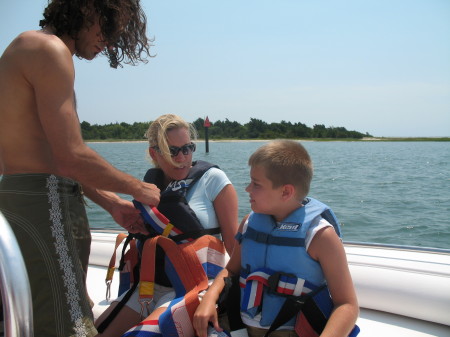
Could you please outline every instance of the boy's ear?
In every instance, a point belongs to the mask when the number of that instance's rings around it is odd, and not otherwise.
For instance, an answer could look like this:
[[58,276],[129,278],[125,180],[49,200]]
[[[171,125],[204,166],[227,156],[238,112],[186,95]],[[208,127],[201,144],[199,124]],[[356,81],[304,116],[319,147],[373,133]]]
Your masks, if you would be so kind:
[[286,201],[292,198],[293,197],[295,197],[296,193],[295,187],[291,184],[285,184],[287,185],[283,185],[282,194],[282,199]]

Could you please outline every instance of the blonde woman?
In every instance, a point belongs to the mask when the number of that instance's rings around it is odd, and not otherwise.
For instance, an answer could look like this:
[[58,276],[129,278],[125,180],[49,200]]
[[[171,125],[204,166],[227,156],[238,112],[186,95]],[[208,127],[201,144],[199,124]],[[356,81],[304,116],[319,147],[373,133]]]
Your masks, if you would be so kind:
[[[236,191],[225,173],[216,166],[203,161],[193,161],[193,154],[196,149],[195,142],[196,133],[194,127],[176,115],[169,114],[161,116],[151,123],[146,133],[149,143],[149,154],[154,164],[154,168],[149,169],[143,180],[157,185],[161,191],[161,199],[158,209],[176,226],[184,226],[183,233],[189,232],[221,235],[227,252],[231,255],[238,226],[238,205]],[[119,336],[142,320],[140,313],[141,307],[138,301],[138,295],[136,290],[133,295],[105,330],[98,336]],[[174,291],[164,272],[164,256],[157,253],[156,262],[156,282],[154,299],[152,305],[153,314],[157,317],[166,309],[169,303],[174,297]],[[96,322],[96,326],[100,325],[118,303],[114,302],[99,318]]]

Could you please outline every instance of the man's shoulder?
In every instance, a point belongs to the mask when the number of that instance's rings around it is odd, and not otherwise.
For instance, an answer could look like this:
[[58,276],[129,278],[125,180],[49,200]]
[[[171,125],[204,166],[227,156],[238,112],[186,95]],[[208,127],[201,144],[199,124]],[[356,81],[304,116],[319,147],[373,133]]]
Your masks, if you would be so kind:
[[69,74],[72,78],[74,75],[73,58],[68,46],[57,36],[40,31],[26,31],[17,36],[5,51],[2,60],[4,71],[12,78],[21,76],[34,86],[43,81],[49,82],[50,75],[53,73],[60,77]]
[[57,36],[53,34],[47,33],[40,31],[35,31],[34,34],[39,46],[43,49],[49,52],[61,52],[66,53],[69,58],[72,58],[72,55],[68,47],[63,41],[62,39]]
[[32,54],[34,58],[44,55],[47,57],[52,54],[66,54],[66,56],[71,58],[71,54],[68,48],[60,38],[55,35],[46,33],[41,31],[32,30],[30,31],[26,31],[20,34],[13,40],[8,48],[8,52],[19,55],[23,55]]

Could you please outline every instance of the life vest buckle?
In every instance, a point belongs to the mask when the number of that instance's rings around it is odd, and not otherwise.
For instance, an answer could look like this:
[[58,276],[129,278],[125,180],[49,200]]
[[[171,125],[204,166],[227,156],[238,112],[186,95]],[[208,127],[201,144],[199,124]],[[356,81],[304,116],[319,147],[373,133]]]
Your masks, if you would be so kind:
[[276,272],[274,273],[268,277],[267,282],[268,280],[268,286],[267,286],[269,294],[270,293],[276,293],[278,296],[282,296],[287,297],[292,295],[282,293],[278,291],[280,279],[282,275],[283,276],[297,278],[295,275],[287,273],[280,272]]

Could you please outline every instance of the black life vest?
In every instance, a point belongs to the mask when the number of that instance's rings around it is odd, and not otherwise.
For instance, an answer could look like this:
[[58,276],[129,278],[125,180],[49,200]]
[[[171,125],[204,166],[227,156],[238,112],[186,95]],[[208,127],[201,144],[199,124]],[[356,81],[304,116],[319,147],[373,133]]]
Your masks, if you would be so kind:
[[[206,234],[219,234],[221,229],[205,230],[194,211],[190,207],[186,199],[187,192],[203,175],[207,171],[213,167],[219,167],[205,161],[198,160],[193,163],[188,175],[185,179],[176,181],[171,181],[165,189],[163,188],[164,180],[164,174],[162,170],[158,168],[152,168],[148,170],[144,177],[144,181],[150,183],[154,184],[162,191],[160,197],[160,202],[157,208],[161,213],[169,219],[171,223],[183,233],[172,238],[176,242],[189,238],[195,239]],[[147,227],[150,233],[155,233],[151,227]]]
[[[220,228],[206,229],[202,226],[198,218],[187,202],[186,197],[187,192],[210,168],[219,166],[204,161],[198,160],[193,163],[188,175],[185,179],[176,181],[171,181],[165,189],[163,188],[164,180],[164,174],[162,170],[158,168],[152,168],[148,170],[144,177],[144,181],[150,183],[154,184],[162,191],[160,197],[160,202],[157,208],[163,215],[167,217],[174,226],[180,229],[184,233],[171,238],[176,242],[178,242],[187,238],[194,239],[207,234],[212,235],[220,233]],[[168,287],[172,286],[164,270],[164,263],[165,255],[159,246],[156,253],[156,266],[155,279],[156,283]],[[147,226],[147,228],[151,234],[150,237],[157,235],[151,227]]]

